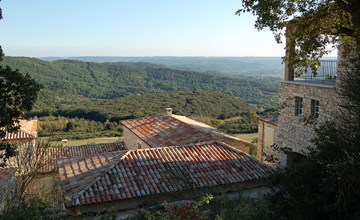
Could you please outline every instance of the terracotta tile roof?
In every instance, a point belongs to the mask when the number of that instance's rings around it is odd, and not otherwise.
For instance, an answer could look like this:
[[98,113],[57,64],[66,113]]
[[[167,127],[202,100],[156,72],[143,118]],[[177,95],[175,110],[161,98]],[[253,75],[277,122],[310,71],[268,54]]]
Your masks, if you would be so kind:
[[14,168],[0,168],[0,185],[4,183],[10,178],[14,176],[15,176],[16,169]]
[[[6,130],[5,135],[4,139],[9,141],[13,140],[30,139],[35,139],[35,137],[33,135],[26,133],[23,131],[19,130],[18,132],[9,132],[7,131]],[[4,131],[6,129],[4,128],[0,128],[0,130]]]
[[69,158],[81,156],[86,156],[106,153],[119,151],[126,150],[126,148],[123,142],[116,142],[114,143],[110,143],[94,144],[75,146],[68,146],[56,148],[50,148],[46,149],[46,154],[45,152],[47,163],[42,167],[43,168],[39,171],[44,173],[49,172],[56,172],[58,171],[57,160],[58,158],[63,157],[69,157]]
[[180,146],[192,143],[196,143],[213,140],[212,136],[208,133],[196,128],[170,116],[162,115],[160,116],[154,116],[136,119],[121,121],[123,125],[131,131],[145,142],[151,147],[174,146]]
[[68,208],[85,205],[90,205],[100,203],[111,202],[181,191],[188,189],[185,181],[180,180],[186,178],[197,188],[219,186],[227,184],[231,184],[242,183],[267,178],[273,174],[274,170],[248,155],[229,146],[221,143],[212,142],[186,146],[174,147],[164,147],[145,149],[130,150],[125,153],[114,154],[91,157],[82,157],[70,159],[60,159],[58,160],[61,185],[63,189],[66,202],[65,206]]

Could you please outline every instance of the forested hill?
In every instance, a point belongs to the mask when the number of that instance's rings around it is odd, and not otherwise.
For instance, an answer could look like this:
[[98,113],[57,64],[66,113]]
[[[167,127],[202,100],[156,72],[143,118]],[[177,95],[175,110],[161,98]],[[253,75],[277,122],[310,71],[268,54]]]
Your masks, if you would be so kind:
[[281,57],[178,57],[166,56],[144,57],[95,57],[97,56],[90,57],[84,56],[86,57],[70,57],[66,58],[54,57],[45,57],[40,59],[48,61],[52,61],[64,59],[68,59],[89,62],[96,62],[100,63],[105,62],[144,62],[165,65],[177,69],[205,72],[219,72],[228,75],[244,75],[253,76],[257,75],[283,77],[284,66]]
[[79,100],[68,99],[61,102],[61,109],[57,111],[54,115],[59,115],[72,118],[76,117],[100,121],[104,121],[108,119],[111,121],[118,121],[123,119],[140,117],[165,113],[165,108],[172,107],[175,114],[190,116],[201,116],[218,119],[225,119],[239,116],[243,116],[251,113],[255,114],[256,110],[254,106],[249,105],[238,99],[226,94],[211,92],[174,92],[172,93],[161,93],[141,95],[131,95],[125,98],[103,99],[77,99]]
[[212,91],[225,93],[237,97],[241,98],[247,102],[265,108],[274,106],[275,102],[275,93],[277,93],[277,82],[273,79],[259,79],[247,77],[229,77],[213,74],[209,74],[191,71],[178,70],[155,64],[145,63],[126,63],[122,62],[110,63],[100,63],[63,60],[48,62],[33,58],[21,57],[5,57],[1,64],[6,65],[18,69],[23,73],[28,73],[44,86],[43,102],[46,96],[55,96],[59,99],[69,96],[76,97],[109,99],[112,98],[125,97],[129,95],[156,93],[160,92],[195,91]]

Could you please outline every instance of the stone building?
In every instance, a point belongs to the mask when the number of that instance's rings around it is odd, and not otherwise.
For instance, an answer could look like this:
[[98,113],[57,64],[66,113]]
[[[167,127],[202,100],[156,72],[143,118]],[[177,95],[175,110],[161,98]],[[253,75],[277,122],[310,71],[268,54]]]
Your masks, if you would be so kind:
[[[311,68],[293,69],[289,55],[293,53],[294,48],[288,46],[286,50],[285,75],[284,80],[279,83],[279,94],[280,114],[278,118],[277,127],[274,132],[269,130],[259,129],[260,136],[267,137],[273,135],[275,144],[281,148],[288,148],[290,152],[286,154],[282,153],[274,155],[279,159],[280,164],[284,165],[301,160],[304,156],[308,147],[312,145],[311,141],[314,136],[314,127],[324,122],[333,120],[338,109],[338,100],[336,90],[336,86],[338,79],[337,73],[338,71],[337,65],[338,61],[336,59],[330,60],[321,60],[319,68],[317,72],[312,72]],[[267,145],[259,151],[271,151]],[[295,77],[295,72],[301,72],[301,77]],[[291,39],[287,38],[287,45],[292,45],[288,43]],[[263,154],[258,157],[263,160]]]
[[293,161],[296,157],[306,153],[306,148],[312,146],[311,139],[314,138],[314,126],[332,120],[336,112],[336,95],[336,80],[328,84],[317,84],[321,82],[310,82],[297,80],[295,81],[282,81],[280,84],[280,88],[279,103],[284,106],[282,107],[278,121],[278,127],[275,139],[279,147],[285,147],[290,148],[293,153],[289,153],[289,155],[279,158],[282,164],[285,164]]

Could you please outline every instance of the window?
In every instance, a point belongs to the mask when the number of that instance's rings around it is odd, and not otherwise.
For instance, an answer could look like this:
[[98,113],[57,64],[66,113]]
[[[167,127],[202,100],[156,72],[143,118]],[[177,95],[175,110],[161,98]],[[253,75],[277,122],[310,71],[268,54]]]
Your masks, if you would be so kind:
[[319,101],[317,100],[311,100],[311,114],[313,118],[318,118],[319,116]]
[[138,142],[138,149],[141,149],[142,147],[141,143]]
[[299,97],[295,97],[295,116],[301,115],[302,114],[303,102],[303,98]]
[[288,152],[287,155],[287,165],[292,165],[299,164],[303,163],[306,159],[306,156],[296,152]]

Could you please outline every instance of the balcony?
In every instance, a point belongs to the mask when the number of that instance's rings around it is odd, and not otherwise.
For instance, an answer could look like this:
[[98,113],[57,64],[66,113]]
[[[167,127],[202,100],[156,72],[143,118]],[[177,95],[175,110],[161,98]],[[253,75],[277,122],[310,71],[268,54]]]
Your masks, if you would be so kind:
[[316,70],[318,71],[314,72],[308,67],[295,68],[295,72],[302,75],[299,75],[301,76],[295,78],[293,82],[312,84],[319,84],[329,86],[335,86],[336,84],[336,80],[338,76],[337,73],[337,60],[321,60],[320,63],[320,67]]
[[294,62],[291,58],[295,53],[295,40],[287,30],[286,32],[286,42],[285,65],[285,71],[284,82],[292,83],[307,84],[319,86],[331,87],[335,87],[338,76],[337,60],[320,60],[320,65],[315,72],[309,67],[294,67]]

